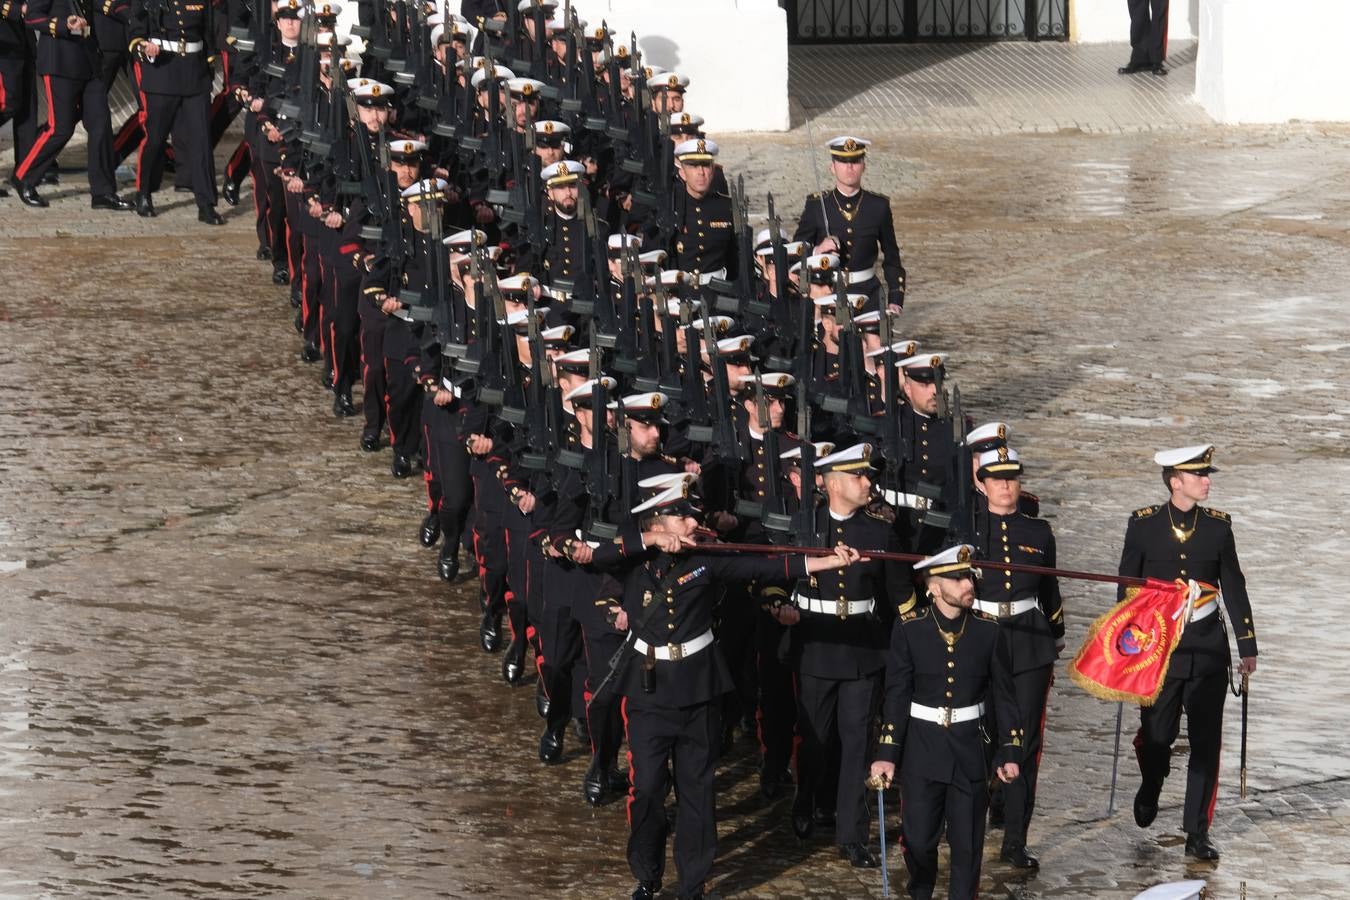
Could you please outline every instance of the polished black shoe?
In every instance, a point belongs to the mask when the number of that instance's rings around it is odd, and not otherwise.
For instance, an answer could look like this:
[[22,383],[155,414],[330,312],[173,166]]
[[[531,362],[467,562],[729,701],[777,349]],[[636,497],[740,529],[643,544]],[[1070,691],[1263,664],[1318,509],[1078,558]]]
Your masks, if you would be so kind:
[[153,203],[152,195],[147,192],[141,192],[136,195],[135,202],[135,206],[137,215],[144,218],[153,218],[158,215]]
[[428,513],[421,522],[418,533],[419,542],[425,547],[431,547],[435,545],[441,534],[441,527],[438,513],[433,511]]
[[233,207],[238,205],[240,197],[240,186],[237,184],[227,179],[223,184],[221,190],[221,195],[227,204]]
[[856,868],[876,868],[879,864],[876,856],[863,843],[849,843],[847,844],[839,845],[838,849],[840,857],[849,861],[850,865]]
[[1169,71],[1163,63],[1150,67],[1151,74],[1158,76],[1166,76]]
[[409,477],[412,473],[412,465],[410,459],[405,456],[395,454],[391,464],[391,475],[395,478],[401,479]]
[[264,246],[260,246],[255,253],[255,258],[260,261],[270,261],[272,258],[272,253],[270,247]]
[[1196,859],[1213,861],[1221,858],[1218,850],[1210,840],[1207,832],[1188,833],[1185,848],[1185,855]]
[[372,434],[364,431],[361,436],[359,445],[362,452],[375,452],[379,450],[380,446],[380,438],[378,434]]
[[337,391],[334,398],[333,411],[335,417],[342,418],[346,418],[355,416],[356,410],[350,391]]
[[661,890],[661,886],[660,882],[654,881],[639,881],[631,895],[631,900],[654,900],[659,894]]
[[501,614],[488,610],[483,615],[480,625],[480,646],[486,652],[494,652],[500,647],[501,635]]
[[221,226],[226,224],[224,219],[214,208],[208,207],[199,208],[198,221],[204,224],[215,226]]
[[1117,69],[1118,75],[1130,75],[1152,68],[1148,64],[1136,63],[1130,63]]
[[55,186],[60,184],[60,174],[57,166],[53,165],[45,174],[41,183],[45,185]]
[[306,341],[300,354],[301,361],[307,363],[312,363],[321,359],[322,355],[317,345],[312,342]]
[[536,705],[536,711],[540,718],[546,719],[550,708],[550,701],[544,687],[543,679],[536,680],[536,693],[535,697]]
[[288,285],[290,282],[290,276],[288,271],[283,268],[278,268],[273,270],[271,282],[275,285]]
[[793,775],[786,767],[771,767],[761,766],[759,777],[761,795],[768,800],[776,799],[782,792],[783,788],[793,784]]
[[1145,828],[1152,824],[1158,813],[1158,798],[1159,790],[1152,788],[1146,784],[1141,784],[1134,800],[1133,811],[1136,824],[1141,828]]
[[1025,847],[1020,848],[1004,848],[999,856],[1001,860],[1018,869],[1039,869],[1039,860],[1027,851]]
[[802,840],[806,840],[810,838],[814,832],[815,824],[813,817],[811,815],[799,813],[794,811],[791,818],[793,831],[797,838]]
[[50,205],[48,201],[39,195],[35,187],[31,186],[12,178],[10,182],[15,189],[17,195],[21,202],[30,207],[37,208],[46,208]]
[[514,638],[509,642],[504,655],[502,665],[502,675],[505,682],[512,686],[518,685],[523,677],[525,665],[525,642],[520,639]]
[[326,361],[323,373],[320,379],[320,384],[325,391],[333,392],[335,388],[334,373],[330,364]]
[[443,545],[438,555],[437,569],[439,577],[447,583],[453,582],[459,576],[459,567],[458,548],[452,547],[448,544]]
[[134,203],[114,193],[108,194],[96,194],[91,197],[91,209],[97,210],[128,211],[134,208]]
[[606,789],[603,768],[594,757],[583,778],[583,796],[591,806],[600,806],[606,799]]
[[552,765],[557,763],[562,759],[564,725],[560,725],[554,728],[546,728],[540,738],[539,757],[541,762]]

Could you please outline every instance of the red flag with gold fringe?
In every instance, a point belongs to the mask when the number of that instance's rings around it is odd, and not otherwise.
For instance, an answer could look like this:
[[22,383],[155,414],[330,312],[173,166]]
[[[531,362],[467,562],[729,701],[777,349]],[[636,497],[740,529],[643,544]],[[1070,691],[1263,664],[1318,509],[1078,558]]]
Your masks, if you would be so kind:
[[1151,706],[1160,693],[1171,657],[1189,617],[1188,604],[1194,608],[1217,600],[1217,590],[1207,585],[1149,579],[1144,586],[1128,588],[1125,599],[1093,623],[1082,646],[1067,668],[1071,677],[1084,690],[1100,699],[1135,703],[1142,706]]

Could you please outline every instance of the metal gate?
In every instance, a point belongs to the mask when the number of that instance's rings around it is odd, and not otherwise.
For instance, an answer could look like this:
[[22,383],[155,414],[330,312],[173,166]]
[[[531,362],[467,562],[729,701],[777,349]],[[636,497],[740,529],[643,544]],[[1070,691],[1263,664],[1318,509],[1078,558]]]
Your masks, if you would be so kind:
[[1068,35],[1068,0],[782,0],[788,11],[790,42],[800,44],[853,42],[862,43],[917,41],[1066,40]]

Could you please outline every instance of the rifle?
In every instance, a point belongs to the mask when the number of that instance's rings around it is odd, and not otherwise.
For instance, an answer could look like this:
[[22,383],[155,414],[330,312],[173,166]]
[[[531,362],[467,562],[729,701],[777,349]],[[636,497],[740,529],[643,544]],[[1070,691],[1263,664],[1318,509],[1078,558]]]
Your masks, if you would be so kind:
[[749,222],[749,204],[744,185],[744,176],[740,175],[730,187],[733,229],[737,237],[738,256],[741,263],[738,267],[734,288],[737,300],[736,316],[743,319],[746,314],[766,319],[771,311],[769,305],[757,299],[754,278],[754,241],[753,230]]
[[736,515],[758,518],[767,530],[786,534],[792,527],[792,519],[786,515],[781,493],[779,443],[777,430],[773,428],[763,387],[763,375],[756,375],[754,383],[756,407],[756,416],[763,446],[765,491],[762,502],[751,502],[744,499],[737,502]]
[[637,324],[636,280],[642,277],[635,249],[626,243],[621,249],[620,260],[621,280],[616,332],[615,357],[612,363],[615,370],[631,376],[639,372]]
[[[811,401],[810,382],[814,372],[811,353],[806,353],[801,375],[796,382],[796,398],[799,438],[802,442],[800,448],[800,472],[801,494],[800,501],[794,520],[793,531],[796,543],[801,546],[816,546],[820,541],[816,526],[815,477],[816,448],[811,435]],[[805,320],[810,321],[809,317],[802,315]]]
[[966,439],[967,429],[962,407],[959,385],[953,388],[951,425],[956,446],[952,464],[956,470],[950,476],[955,492],[948,532],[949,536],[959,543],[969,543],[974,537],[974,490],[972,480],[972,452]]
[[687,432],[690,441],[705,445],[713,443],[713,431],[706,387],[703,381],[699,349],[703,337],[693,323],[691,302],[687,297],[680,300],[679,327],[685,331],[685,352],[682,389],[684,407],[690,423]]
[[864,352],[862,348],[861,335],[855,324],[852,306],[847,294],[847,278],[841,270],[836,277],[836,313],[840,326],[838,342],[840,371],[843,382],[843,396],[825,397],[820,404],[828,411],[845,416],[850,427],[859,434],[869,435],[877,433],[878,426],[868,407]]
[[708,353],[713,375],[713,405],[710,418],[714,441],[713,446],[715,456],[728,460],[743,460],[738,434],[731,417],[731,397],[726,364],[719,351],[713,329],[712,318],[705,309],[703,320],[704,346]]
[[899,401],[900,388],[894,348],[894,335],[889,307],[881,304],[880,328],[883,351],[881,362],[883,369],[881,376],[884,405],[882,415],[882,444],[886,465],[882,477],[882,488],[903,492],[903,463],[907,458],[904,449],[904,417],[900,414]]
[[526,403],[525,411],[528,448],[521,458],[521,463],[524,468],[536,471],[548,471],[552,457],[556,451],[558,442],[556,434],[550,434],[547,390],[551,380],[551,369],[539,331],[534,294],[531,290],[527,295],[527,338],[530,349],[530,382],[524,392]]
[[591,509],[589,533],[592,540],[609,541],[618,535],[617,525],[607,520],[606,513],[613,486],[611,482],[609,433],[606,422],[606,413],[608,393],[602,381],[603,375],[600,367],[601,353],[599,345],[593,341],[590,348],[590,377],[592,381],[592,448],[586,456],[587,464],[586,477]]

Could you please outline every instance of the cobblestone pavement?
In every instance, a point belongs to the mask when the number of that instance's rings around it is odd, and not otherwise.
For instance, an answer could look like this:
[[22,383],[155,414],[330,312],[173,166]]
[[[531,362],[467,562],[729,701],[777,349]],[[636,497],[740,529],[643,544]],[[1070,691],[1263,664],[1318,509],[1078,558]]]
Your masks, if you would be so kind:
[[[300,365],[285,297],[252,259],[251,213],[241,207],[219,231],[196,225],[190,198],[152,222],[89,212],[79,185],[66,183],[45,213],[0,200],[0,274],[10,285],[0,309],[0,791],[0,896],[295,897],[626,896],[623,807],[586,810],[578,794],[584,763],[570,741],[565,765],[540,767],[531,684],[513,691],[500,684],[497,659],[475,650],[476,592],[435,581],[432,555],[414,543],[421,492],[387,476],[387,457],[358,454],[356,425],[331,419],[314,369]],[[1222,448],[1212,504],[1233,514],[1263,650],[1253,688],[1249,799],[1236,798],[1237,703],[1231,704],[1215,838],[1225,854],[1218,866],[1186,864],[1181,853],[1179,778],[1168,781],[1158,824],[1142,833],[1128,817],[1137,778],[1125,754],[1115,816],[1105,817],[1115,710],[1060,680],[1053,697],[1034,846],[1043,862],[1037,877],[1014,877],[991,857],[984,873],[987,897],[1126,897],[1156,881],[1205,876],[1219,897],[1345,897],[1350,879],[1350,750],[1338,573],[1350,563],[1344,515],[1350,385],[1350,129],[1205,130],[1160,134],[959,135],[877,130],[868,184],[891,195],[912,280],[905,332],[953,355],[951,369],[976,417],[1008,420],[1070,568],[1111,569],[1129,510],[1160,500],[1152,450],[1207,439]],[[878,897],[879,876],[847,869],[825,843],[798,845],[786,824],[787,802],[766,807],[754,794],[753,747],[743,742],[722,771],[721,848],[714,888],[753,897]],[[729,172],[743,173],[756,197],[771,189],[791,216],[814,179],[803,128],[782,136],[720,136]],[[1111,599],[1099,586],[1065,585],[1071,647]]]

